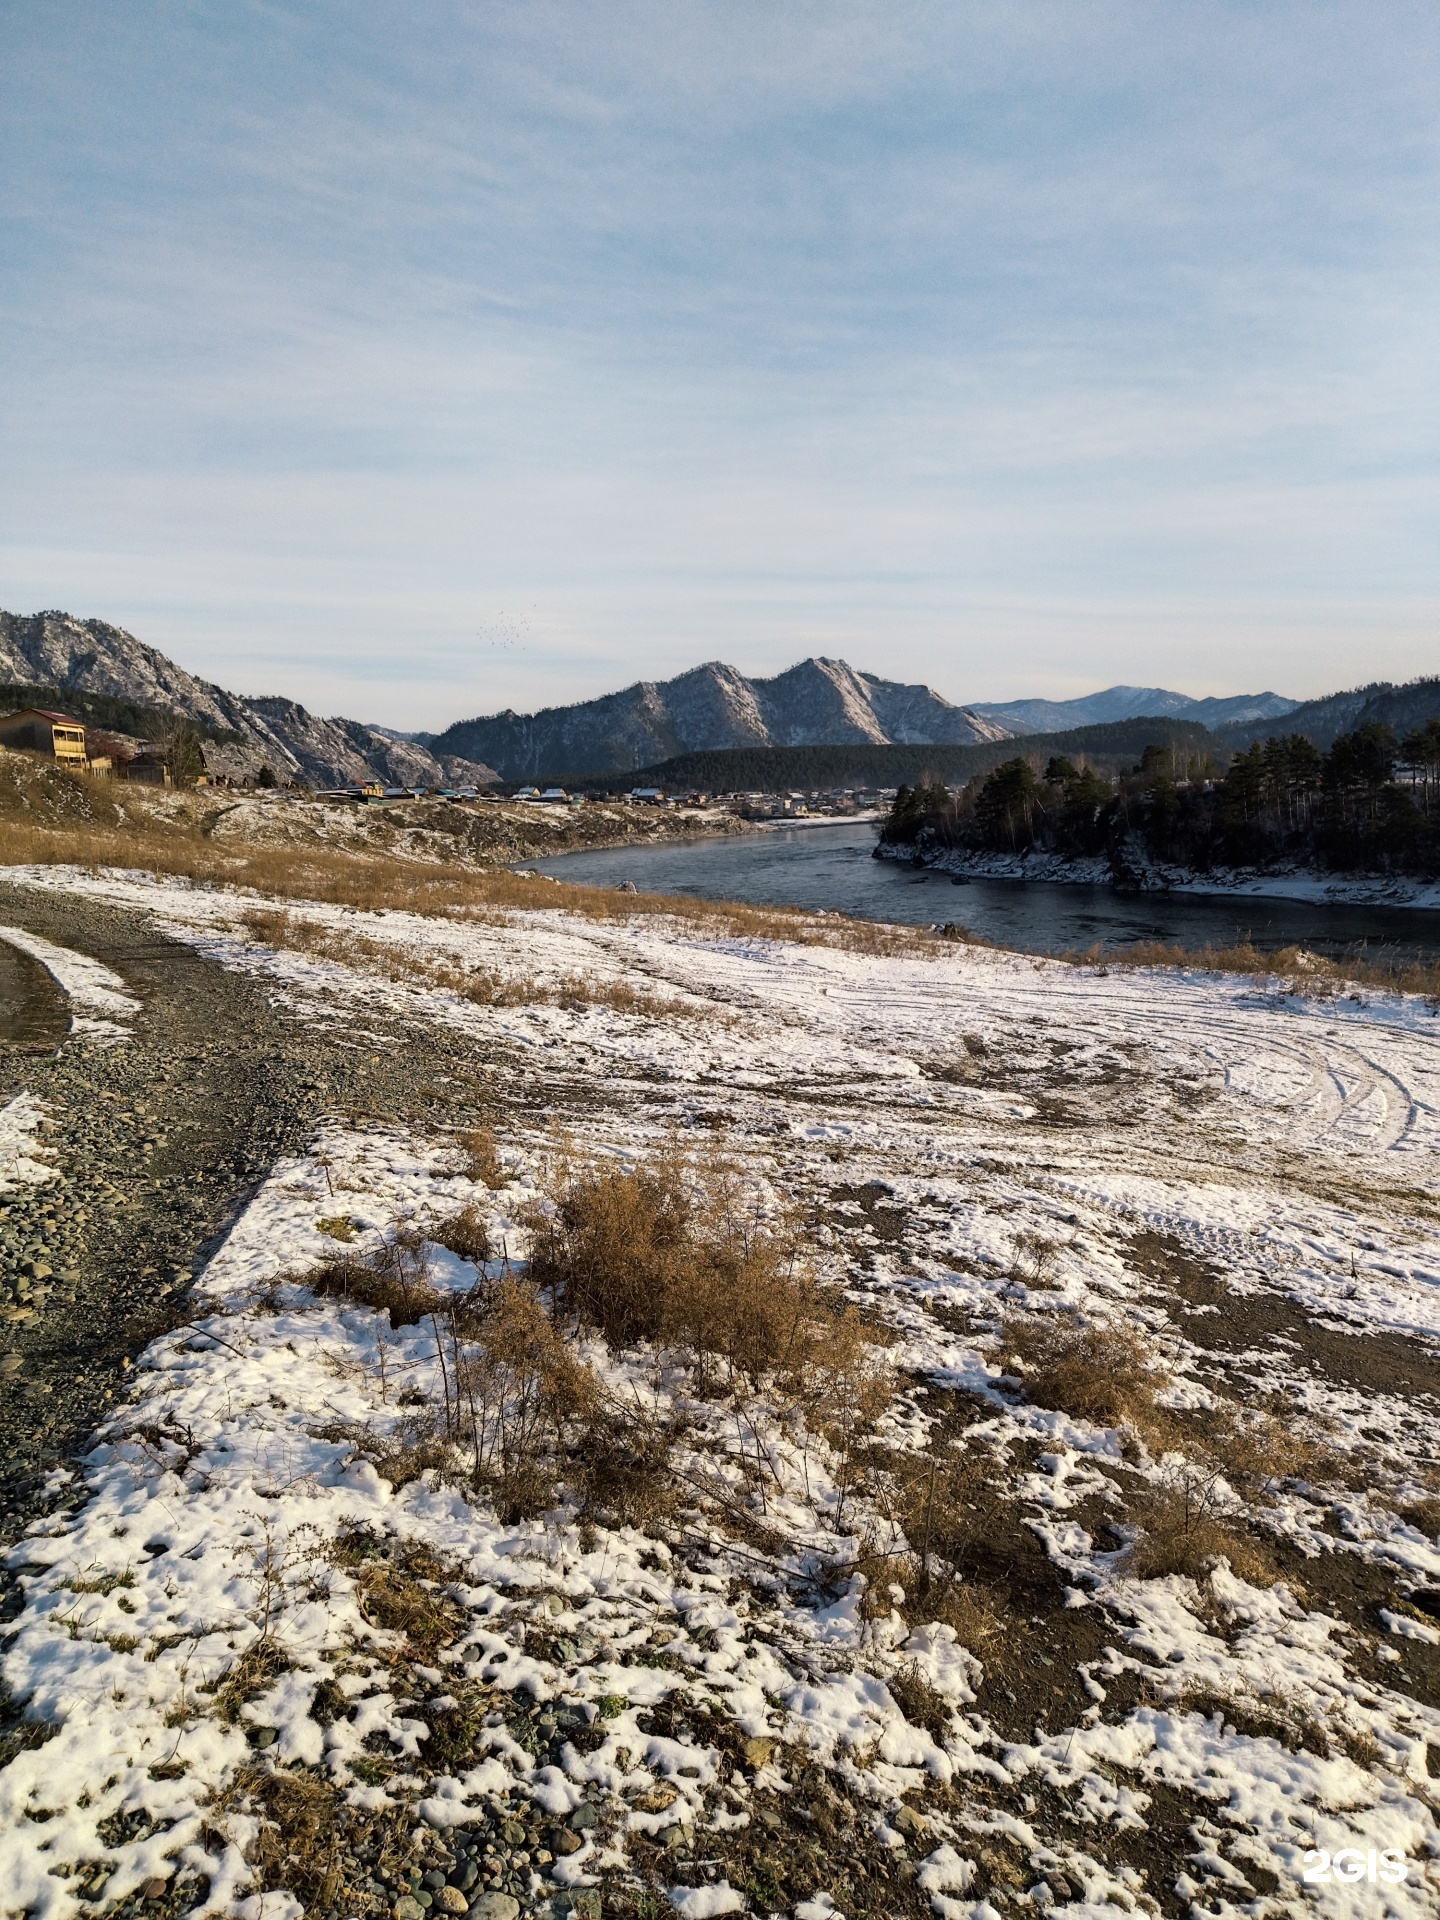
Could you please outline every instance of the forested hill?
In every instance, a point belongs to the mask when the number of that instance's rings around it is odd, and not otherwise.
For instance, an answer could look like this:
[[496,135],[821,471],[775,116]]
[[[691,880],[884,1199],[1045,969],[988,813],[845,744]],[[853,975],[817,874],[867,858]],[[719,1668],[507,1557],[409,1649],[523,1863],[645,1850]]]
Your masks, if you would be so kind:
[[[1208,746],[1212,737],[1200,723],[1167,717],[1138,718],[1024,738],[964,745],[869,745],[748,748],[691,752],[649,765],[625,777],[627,787],[657,786],[667,791],[742,792],[824,791],[840,787],[892,787],[917,781],[927,773],[947,784],[959,785],[1017,755],[1083,754],[1094,766],[1115,770],[1136,760],[1148,744]],[[568,774],[565,784],[613,786],[614,774]]]

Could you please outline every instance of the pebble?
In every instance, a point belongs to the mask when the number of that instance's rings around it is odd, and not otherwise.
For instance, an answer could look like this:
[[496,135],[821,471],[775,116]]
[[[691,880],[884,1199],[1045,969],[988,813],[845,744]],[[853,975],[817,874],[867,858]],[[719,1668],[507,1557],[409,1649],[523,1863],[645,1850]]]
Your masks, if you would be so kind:
[[[519,1900],[506,1893],[487,1893],[479,1896],[469,1907],[470,1920],[518,1920],[520,1909]],[[413,1916],[397,1916],[395,1920],[413,1920]]]
[[424,1910],[413,1896],[403,1893],[394,1903],[391,1909],[392,1920],[423,1920]]

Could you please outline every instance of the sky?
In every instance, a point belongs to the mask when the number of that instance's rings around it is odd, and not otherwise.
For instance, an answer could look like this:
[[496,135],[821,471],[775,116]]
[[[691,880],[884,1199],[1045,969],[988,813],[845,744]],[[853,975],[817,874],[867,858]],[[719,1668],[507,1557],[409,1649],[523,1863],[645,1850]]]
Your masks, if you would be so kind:
[[569,701],[720,658],[756,674],[820,653],[966,701],[1077,694],[1120,681],[1215,694],[1271,688],[1296,697],[1439,669],[1440,8],[1396,0],[1097,1],[841,0],[325,0],[50,0],[0,9],[0,607],[109,619],[222,685],[402,728]]

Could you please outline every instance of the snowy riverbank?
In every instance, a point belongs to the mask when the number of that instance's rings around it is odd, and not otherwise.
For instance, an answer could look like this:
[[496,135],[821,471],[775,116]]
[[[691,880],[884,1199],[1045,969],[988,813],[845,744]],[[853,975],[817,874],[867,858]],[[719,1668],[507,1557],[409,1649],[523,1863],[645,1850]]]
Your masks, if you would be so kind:
[[[438,917],[281,902],[127,874],[33,868],[23,879],[133,906],[343,1045],[368,1048],[379,1007],[456,1035],[491,1094],[497,1153],[481,1167],[448,1127],[444,1087],[405,1121],[337,1115],[265,1181],[199,1280],[191,1323],[142,1353],[134,1395],[55,1491],[73,1497],[16,1548],[24,1604],[7,1628],[2,1674],[36,1738],[0,1752],[0,1904],[45,1920],[109,1911],[414,1920],[460,1917],[782,1914],[813,1920],[863,1913],[968,1920],[1142,1912],[1423,1920],[1434,1911],[1440,1754],[1440,1511],[1431,1398],[1440,1325],[1440,1022],[1422,1000],[1367,992],[1310,999],[1195,971],[1112,972],[948,944],[892,955],[708,933],[702,924],[524,909]],[[810,1256],[879,1331],[892,1391],[857,1462],[770,1385],[739,1396],[661,1348],[576,1342],[609,1404],[673,1434],[673,1505],[648,1519],[585,1512],[571,1494],[531,1518],[504,1517],[425,1425],[456,1392],[443,1303],[483,1297],[524,1264],[567,1165],[635,1166],[663,1153],[732,1166],[759,1224],[800,1218]],[[1134,1416],[1015,1371],[1016,1326],[1110,1327],[1134,1370]],[[422,1268],[435,1308],[407,1321],[306,1281],[337,1254]],[[937,1620],[918,1585],[942,1461],[959,1601]],[[1137,1550],[1199,1500],[1215,1551],[1166,1563]],[[1230,1429],[1255,1441],[1215,1465],[1193,1436]],[[442,1245],[467,1208],[489,1252]],[[308,1807],[316,1859],[284,1852]],[[1359,1853],[1361,1879],[1329,1874],[1342,1849]]]
[[1042,881],[1052,884],[1114,887],[1144,892],[1287,899],[1333,905],[1364,905],[1440,910],[1440,881],[1425,881],[1398,875],[1341,875],[1296,868],[1256,869],[1212,869],[1205,873],[1156,862],[1128,847],[1122,869],[1105,857],[1071,859],[1038,850],[1018,855],[880,844],[875,857],[902,863],[918,863],[933,871],[976,878]]

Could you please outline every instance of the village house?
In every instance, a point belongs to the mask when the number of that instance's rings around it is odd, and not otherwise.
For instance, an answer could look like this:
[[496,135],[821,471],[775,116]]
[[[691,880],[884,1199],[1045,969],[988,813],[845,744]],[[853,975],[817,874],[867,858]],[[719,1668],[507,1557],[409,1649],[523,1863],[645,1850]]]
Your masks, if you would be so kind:
[[74,771],[109,772],[110,761],[102,757],[92,762],[88,755],[85,725],[71,716],[37,708],[29,708],[0,716],[0,747],[40,754]]

